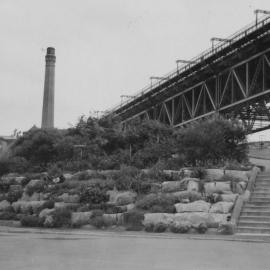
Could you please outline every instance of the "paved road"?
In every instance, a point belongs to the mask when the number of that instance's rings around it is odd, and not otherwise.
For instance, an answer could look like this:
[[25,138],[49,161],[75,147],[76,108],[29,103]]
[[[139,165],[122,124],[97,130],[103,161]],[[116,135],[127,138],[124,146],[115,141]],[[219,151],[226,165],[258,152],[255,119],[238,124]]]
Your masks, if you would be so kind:
[[83,269],[96,270],[153,270],[190,269],[199,270],[203,269],[207,270],[232,269],[251,270],[270,269],[270,243],[254,243],[216,240],[196,240],[181,238],[174,239],[137,236],[136,237],[118,234],[98,233],[92,233],[87,235],[73,234],[52,234],[12,233],[0,232],[0,270],[66,270],[70,269],[79,270]]

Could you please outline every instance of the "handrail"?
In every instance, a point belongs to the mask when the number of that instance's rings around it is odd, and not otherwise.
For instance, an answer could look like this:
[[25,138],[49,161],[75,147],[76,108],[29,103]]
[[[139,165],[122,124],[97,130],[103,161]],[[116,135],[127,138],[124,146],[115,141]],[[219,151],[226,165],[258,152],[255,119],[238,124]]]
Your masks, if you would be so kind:
[[221,41],[212,47],[209,48],[190,60],[193,63],[184,64],[170,72],[162,77],[169,78],[165,81],[159,81],[155,83],[146,86],[134,94],[133,97],[117,105],[106,111],[106,115],[108,115],[132,101],[141,96],[152,90],[165,83],[171,79],[179,75],[183,72],[187,70],[215,54],[226,48],[230,47],[232,44],[261,27],[270,22],[270,15],[264,16],[261,20],[254,24],[254,22],[249,24],[236,32],[227,38],[233,41],[231,42]]

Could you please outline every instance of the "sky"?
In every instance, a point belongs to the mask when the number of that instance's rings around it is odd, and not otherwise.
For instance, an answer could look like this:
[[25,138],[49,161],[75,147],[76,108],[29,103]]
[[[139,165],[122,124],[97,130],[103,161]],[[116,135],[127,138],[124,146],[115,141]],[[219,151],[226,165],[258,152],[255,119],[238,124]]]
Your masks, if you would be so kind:
[[[46,48],[51,46],[56,48],[55,126],[59,128],[66,128],[75,124],[79,117],[97,111],[103,111],[111,108],[121,101],[120,96],[133,94],[147,85],[151,76],[161,76],[175,69],[175,59],[190,59],[211,46],[210,39],[215,36],[222,37],[228,36],[255,20],[254,12],[256,8],[270,10],[270,4],[269,0],[116,0],[0,0],[0,31],[1,35],[0,54],[0,135],[11,135],[15,129],[26,131],[34,125],[41,126],[41,120],[45,64],[45,59]],[[270,130],[264,133],[264,139],[270,139]],[[258,133],[251,138],[258,139],[261,134]]]

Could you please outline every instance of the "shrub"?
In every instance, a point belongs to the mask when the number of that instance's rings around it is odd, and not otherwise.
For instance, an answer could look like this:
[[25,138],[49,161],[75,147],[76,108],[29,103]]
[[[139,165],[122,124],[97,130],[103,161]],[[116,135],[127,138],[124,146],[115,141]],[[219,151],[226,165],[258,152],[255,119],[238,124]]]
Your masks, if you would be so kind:
[[5,174],[9,173],[10,171],[10,164],[8,160],[3,160],[5,159],[1,160],[0,161],[0,177]]
[[164,212],[171,213],[175,212],[174,204],[176,202],[174,198],[164,194],[149,194],[144,197],[136,202],[136,207],[139,209],[141,209],[156,212]]
[[8,192],[10,186],[11,185],[6,183],[0,182],[0,192],[6,193],[7,192]]
[[197,228],[197,230],[200,234],[204,234],[207,230],[208,228],[206,223],[200,223]]
[[90,224],[94,226],[99,229],[103,228],[108,226],[108,225],[105,221],[103,217],[104,216],[94,216],[96,217],[92,217],[90,221]]
[[142,222],[144,218],[144,214],[141,212],[135,210],[133,211],[124,213],[123,215],[123,219],[124,225],[125,225],[127,230],[132,230],[136,231],[138,230],[142,230],[143,227]]
[[22,226],[27,227],[42,227],[43,225],[44,219],[42,219],[36,216],[30,215],[25,215],[27,216],[23,216],[20,221]]
[[148,232],[153,232],[154,230],[154,224],[152,223],[147,223],[145,226],[145,231]]
[[67,209],[59,208],[52,212],[53,223],[53,227],[70,227],[71,225],[71,210]]
[[207,172],[204,168],[200,167],[197,167],[193,169],[191,175],[192,178],[195,178],[204,179],[207,174]]
[[190,229],[191,227],[189,223],[185,222],[173,222],[170,226],[170,231],[174,233],[187,233]]
[[153,231],[153,232],[160,233],[165,232],[167,230],[168,226],[167,224],[161,222],[156,224],[155,225]]
[[50,200],[46,201],[43,205],[42,209],[40,209],[40,211],[44,209],[53,209],[54,207],[54,203],[55,205],[54,201]]
[[19,220],[18,216],[17,215],[17,214],[11,211],[3,211],[5,212],[0,212],[0,220]]
[[235,234],[234,233],[235,229],[235,225],[231,222],[224,222],[226,223],[221,223],[218,228],[218,232],[222,234],[229,235]]
[[26,191],[27,195],[31,196],[32,194],[36,192],[39,193],[43,192],[45,189],[45,183],[43,182],[39,182],[35,184],[36,185],[30,186],[28,185],[26,188],[25,193]]
[[96,184],[97,185],[94,185],[86,187],[82,187],[80,193],[80,202],[82,203],[99,204],[108,201],[109,197],[106,193],[107,190],[102,188],[100,185]]
[[13,191],[9,191],[7,194],[7,200],[11,203],[15,202],[22,196],[23,192],[22,190],[15,190]]

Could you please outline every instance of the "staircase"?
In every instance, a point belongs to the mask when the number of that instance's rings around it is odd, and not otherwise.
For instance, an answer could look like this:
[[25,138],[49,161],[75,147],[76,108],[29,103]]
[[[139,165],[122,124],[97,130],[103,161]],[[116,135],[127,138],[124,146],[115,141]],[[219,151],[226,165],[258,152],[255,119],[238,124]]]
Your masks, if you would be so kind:
[[256,179],[254,191],[252,193],[249,201],[243,207],[238,223],[237,234],[263,235],[270,234],[270,172],[264,172],[266,173],[259,174]]

